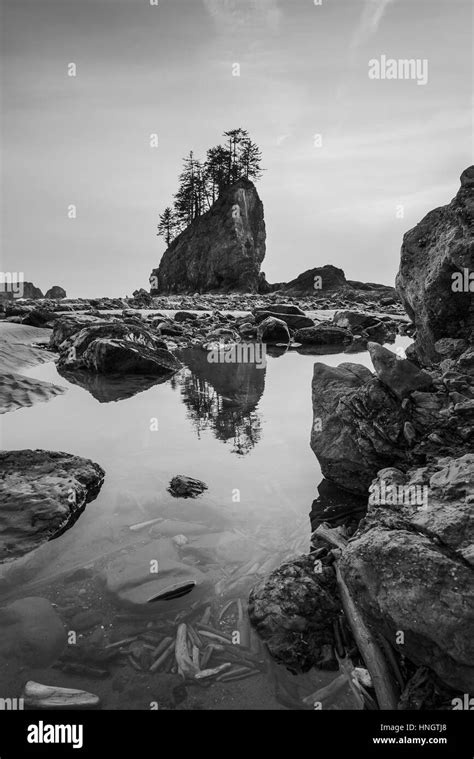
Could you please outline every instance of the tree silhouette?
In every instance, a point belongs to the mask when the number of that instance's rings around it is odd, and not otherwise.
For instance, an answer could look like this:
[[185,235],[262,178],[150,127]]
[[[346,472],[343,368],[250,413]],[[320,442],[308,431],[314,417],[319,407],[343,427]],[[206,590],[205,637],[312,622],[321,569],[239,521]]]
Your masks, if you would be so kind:
[[240,128],[225,131],[226,143],[209,149],[204,163],[196,159],[192,150],[184,160],[183,168],[179,177],[179,188],[174,197],[173,208],[168,207],[159,218],[158,234],[164,237],[167,245],[197,218],[210,209],[225,188],[244,177],[250,180],[257,180],[261,178],[263,169],[261,168],[262,154],[258,145],[251,140],[247,130]]

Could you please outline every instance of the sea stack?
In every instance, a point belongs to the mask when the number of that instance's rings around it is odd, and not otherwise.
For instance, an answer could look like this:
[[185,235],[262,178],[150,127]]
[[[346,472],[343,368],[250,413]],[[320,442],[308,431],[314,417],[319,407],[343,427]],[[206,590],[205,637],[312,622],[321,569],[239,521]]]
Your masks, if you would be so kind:
[[253,183],[244,177],[226,188],[208,212],[198,218],[173,241],[163,255],[159,267],[153,270],[150,277],[151,294],[189,294],[209,292],[239,292],[254,293],[259,291],[260,268],[265,256],[266,235],[263,204]]

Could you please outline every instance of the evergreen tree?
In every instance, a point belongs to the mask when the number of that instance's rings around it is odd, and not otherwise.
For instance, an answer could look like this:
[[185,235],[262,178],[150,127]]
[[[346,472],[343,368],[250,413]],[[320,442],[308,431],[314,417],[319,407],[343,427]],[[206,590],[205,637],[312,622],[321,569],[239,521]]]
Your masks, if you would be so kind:
[[236,182],[242,177],[252,180],[260,179],[263,171],[261,167],[262,154],[256,143],[252,142],[247,131],[241,127],[223,133],[227,143],[208,149],[204,164],[196,159],[192,150],[184,161],[183,168],[179,177],[179,188],[174,197],[173,209],[167,207],[159,219],[158,234],[164,236],[168,245],[173,238],[209,209],[218,198],[224,188]]
[[163,236],[168,247],[174,238],[176,230],[176,222],[173,211],[169,206],[164,211],[159,217],[158,232],[158,236]]

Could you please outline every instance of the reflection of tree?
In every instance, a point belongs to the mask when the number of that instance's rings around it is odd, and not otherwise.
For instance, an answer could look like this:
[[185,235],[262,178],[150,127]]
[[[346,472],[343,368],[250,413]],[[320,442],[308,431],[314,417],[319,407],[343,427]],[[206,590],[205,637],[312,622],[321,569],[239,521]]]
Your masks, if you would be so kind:
[[208,353],[200,349],[186,349],[180,353],[181,360],[186,364],[189,370],[181,373],[173,378],[174,382],[181,385],[181,393],[198,436],[204,429],[211,429],[218,440],[232,441],[232,452],[245,456],[257,443],[261,436],[261,420],[256,407],[264,391],[265,369],[260,369],[253,363],[212,364],[208,362]]

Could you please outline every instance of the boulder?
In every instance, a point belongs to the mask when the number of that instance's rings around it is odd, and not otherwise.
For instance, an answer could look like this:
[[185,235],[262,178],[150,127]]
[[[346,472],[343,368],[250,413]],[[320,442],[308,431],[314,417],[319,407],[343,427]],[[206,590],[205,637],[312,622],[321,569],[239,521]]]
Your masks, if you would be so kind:
[[179,475],[173,477],[168,487],[168,491],[175,497],[180,498],[195,498],[206,490],[208,486],[203,482],[187,476]]
[[409,395],[414,391],[419,390],[426,390],[432,387],[433,381],[429,373],[416,367],[411,361],[399,357],[391,351],[382,346],[377,343],[369,342],[368,347],[369,353],[377,375],[380,381],[401,399]]
[[180,368],[180,364],[166,348],[155,348],[153,351],[142,345],[130,341],[101,338],[92,341],[84,352],[82,358],[85,369],[101,374],[136,374],[158,376],[168,373],[174,373]]
[[122,321],[114,320],[95,320],[86,322],[82,319],[63,317],[55,326],[50,341],[50,347],[59,351],[58,369],[66,371],[86,370],[102,374],[140,374],[158,376],[176,372],[181,367],[180,363],[167,348],[165,342],[155,335],[139,320],[131,319]]
[[150,280],[152,294],[188,293],[216,291],[225,292],[235,291],[256,293],[261,286],[260,267],[265,255],[265,244],[266,236],[263,205],[252,182],[242,177],[234,184],[225,188],[208,212],[198,218],[175,239],[163,255],[159,267],[152,272]]
[[101,488],[105,474],[99,465],[89,460],[63,453],[38,450],[15,450],[0,453],[0,465],[2,472],[0,483],[0,563],[22,556],[47,541],[59,536],[73,525],[89,502],[95,499]]
[[350,342],[352,337],[350,332],[346,329],[335,326],[328,323],[324,323],[297,330],[295,334],[295,340],[303,344],[318,345],[331,345]]
[[46,293],[44,297],[55,300],[59,300],[67,297],[66,291],[62,287],[58,286],[52,286]]
[[280,313],[271,308],[256,312],[255,317],[257,325],[268,318],[273,316],[286,323],[289,328],[293,330],[297,330],[314,326],[314,321],[305,315]]
[[258,326],[257,334],[260,341],[267,343],[289,343],[291,339],[287,325],[283,320],[270,316],[262,321]]
[[[383,488],[395,481],[399,488],[396,503],[378,503],[369,506],[368,515],[342,554],[341,570],[348,587],[369,624],[382,633],[401,654],[417,664],[429,667],[444,683],[462,692],[472,693],[474,688],[474,515],[472,509],[474,494],[474,454],[468,454],[456,459],[448,457],[404,474],[395,470],[381,471],[371,487],[371,491],[381,493]],[[426,488],[427,500],[424,505],[414,504],[412,494],[415,488]],[[398,632],[404,633],[403,645],[397,637]]]
[[474,324],[474,311],[472,307],[473,291],[453,289],[455,276],[471,270],[474,258],[474,228],[472,221],[474,214],[474,165],[461,174],[461,186],[457,194],[450,204],[436,209],[427,214],[417,226],[405,234],[401,251],[401,262],[396,281],[396,286],[408,314],[416,326],[416,351],[423,364],[430,364],[438,359],[434,343],[443,338],[472,339]]
[[319,667],[325,658],[325,647],[334,643],[333,625],[341,611],[333,568],[319,566],[311,556],[302,556],[284,564],[258,583],[251,591],[249,598],[249,617],[251,622],[274,658],[296,672],[305,672],[314,666]]

